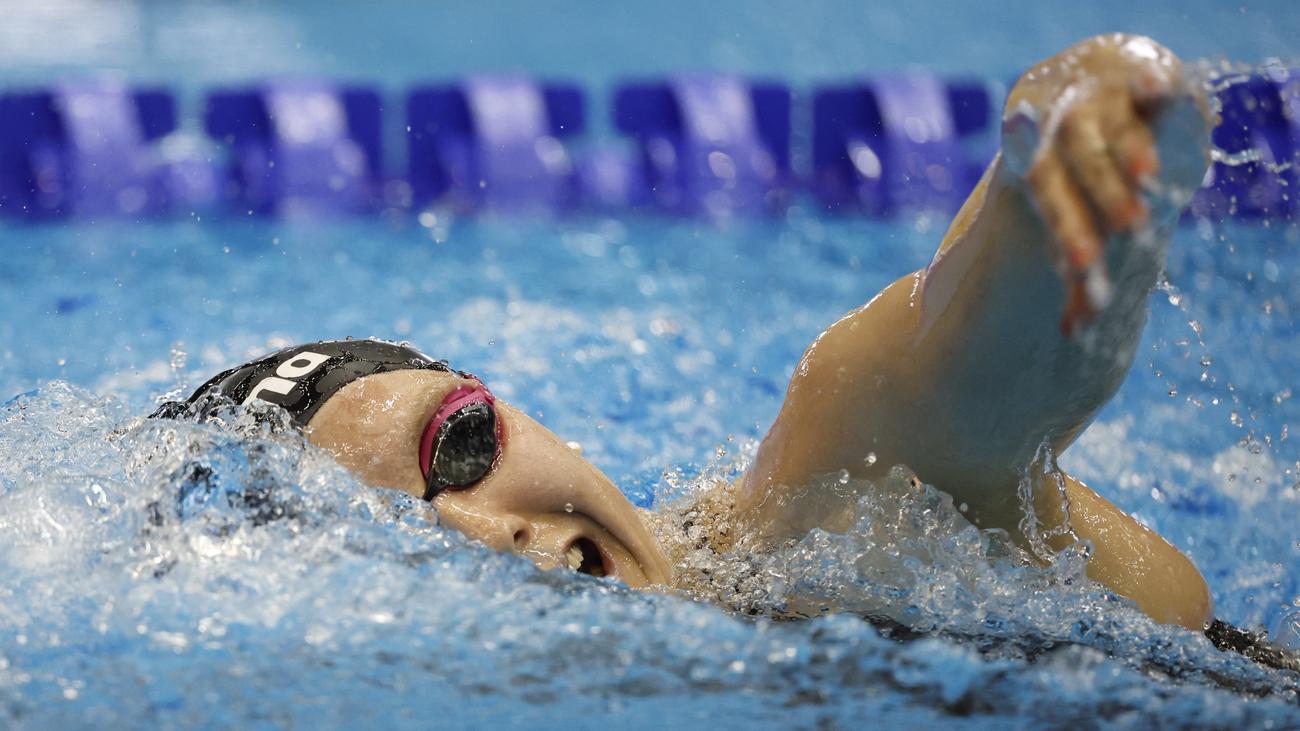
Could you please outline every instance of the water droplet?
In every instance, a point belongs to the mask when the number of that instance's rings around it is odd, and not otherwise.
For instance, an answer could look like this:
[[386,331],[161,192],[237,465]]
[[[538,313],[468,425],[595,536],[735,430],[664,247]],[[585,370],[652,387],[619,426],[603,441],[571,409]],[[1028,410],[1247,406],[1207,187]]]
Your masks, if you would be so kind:
[[877,455],[873,452],[869,452],[866,456],[864,461],[867,466],[871,466],[875,464],[877,460]]
[[841,469],[838,475],[838,482],[841,484],[847,484],[850,479],[850,472],[846,469]]
[[565,513],[574,513],[575,507],[571,502],[567,502],[564,506]]

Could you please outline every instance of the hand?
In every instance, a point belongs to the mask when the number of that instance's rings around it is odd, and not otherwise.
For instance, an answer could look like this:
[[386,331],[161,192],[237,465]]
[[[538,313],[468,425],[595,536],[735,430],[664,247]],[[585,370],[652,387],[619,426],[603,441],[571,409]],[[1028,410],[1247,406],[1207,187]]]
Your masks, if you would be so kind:
[[1141,234],[1151,226],[1150,195],[1160,188],[1161,167],[1153,125],[1170,106],[1191,101],[1201,130],[1188,143],[1203,162],[1208,134],[1208,110],[1203,93],[1184,76],[1180,62],[1167,50],[1147,38],[1111,34],[1085,41],[1028,71],[1010,95],[1004,120],[1004,147],[1009,158],[1019,157],[1028,191],[1050,233],[1056,267],[1067,288],[1060,328],[1067,336],[1089,322],[1109,303],[1113,291],[1102,250],[1111,237]]

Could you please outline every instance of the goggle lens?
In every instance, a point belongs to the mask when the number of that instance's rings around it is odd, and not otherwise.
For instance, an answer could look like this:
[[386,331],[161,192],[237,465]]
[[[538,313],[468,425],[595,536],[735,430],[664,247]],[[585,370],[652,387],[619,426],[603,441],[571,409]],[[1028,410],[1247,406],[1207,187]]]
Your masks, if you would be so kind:
[[498,425],[493,398],[486,388],[479,385],[475,387],[461,387],[449,394],[426,428],[421,440],[420,463],[427,481],[424,499],[431,500],[441,491],[447,489],[464,489],[472,486],[484,478],[491,469],[500,450]]

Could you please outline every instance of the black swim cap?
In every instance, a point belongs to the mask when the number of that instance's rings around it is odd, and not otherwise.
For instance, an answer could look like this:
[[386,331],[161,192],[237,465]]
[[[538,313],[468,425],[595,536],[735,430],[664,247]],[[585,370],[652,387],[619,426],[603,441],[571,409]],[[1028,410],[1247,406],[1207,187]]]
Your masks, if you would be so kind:
[[202,419],[210,414],[203,407],[213,401],[212,397],[223,397],[243,405],[256,398],[286,409],[296,426],[304,427],[326,400],[352,381],[371,374],[413,369],[434,370],[465,376],[442,361],[435,360],[410,347],[377,340],[333,340],[289,347],[259,359],[222,372],[202,385],[184,402],[175,401],[164,403],[149,418],[185,418]]

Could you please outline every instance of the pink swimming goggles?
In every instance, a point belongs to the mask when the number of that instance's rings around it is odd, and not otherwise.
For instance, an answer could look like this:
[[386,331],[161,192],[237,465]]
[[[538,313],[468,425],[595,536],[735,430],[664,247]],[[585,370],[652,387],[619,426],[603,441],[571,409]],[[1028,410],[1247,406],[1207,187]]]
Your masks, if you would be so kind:
[[476,484],[490,472],[501,450],[500,424],[495,411],[495,398],[483,383],[474,378],[475,384],[458,387],[447,395],[425,428],[421,438],[419,452],[420,465],[426,480],[426,489],[423,498],[430,501],[445,489],[466,489]]

